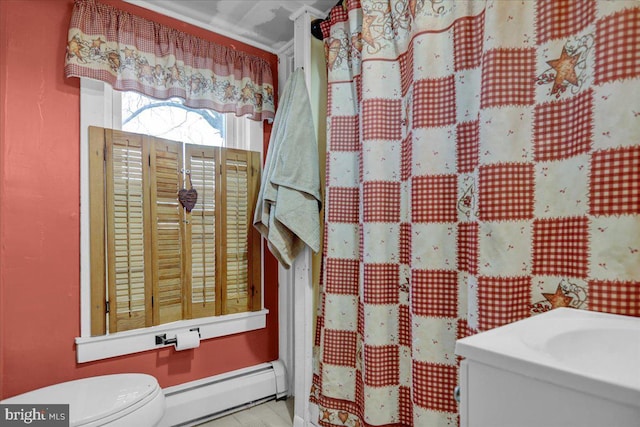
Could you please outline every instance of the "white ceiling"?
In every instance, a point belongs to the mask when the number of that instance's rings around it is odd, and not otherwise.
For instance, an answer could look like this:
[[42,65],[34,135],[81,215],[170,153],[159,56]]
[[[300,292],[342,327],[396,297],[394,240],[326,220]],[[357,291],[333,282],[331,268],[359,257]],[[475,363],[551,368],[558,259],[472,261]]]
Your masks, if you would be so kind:
[[282,51],[293,38],[294,30],[294,23],[289,17],[306,6],[314,18],[324,18],[329,10],[336,4],[338,0],[286,0],[282,1],[260,0],[124,0],[131,3],[235,39],[275,53]]

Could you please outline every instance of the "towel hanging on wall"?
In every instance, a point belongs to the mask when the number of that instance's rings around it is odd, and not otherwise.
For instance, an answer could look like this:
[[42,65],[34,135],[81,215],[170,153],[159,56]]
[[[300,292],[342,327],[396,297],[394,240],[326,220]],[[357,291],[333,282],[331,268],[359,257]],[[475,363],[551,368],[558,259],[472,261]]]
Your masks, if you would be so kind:
[[285,85],[281,103],[276,113],[266,159],[253,223],[256,228],[267,240],[269,249],[283,266],[288,269],[306,243],[314,252],[320,251],[320,220],[319,207],[321,203],[319,164],[316,138],[310,103],[303,70],[299,67],[292,74]]

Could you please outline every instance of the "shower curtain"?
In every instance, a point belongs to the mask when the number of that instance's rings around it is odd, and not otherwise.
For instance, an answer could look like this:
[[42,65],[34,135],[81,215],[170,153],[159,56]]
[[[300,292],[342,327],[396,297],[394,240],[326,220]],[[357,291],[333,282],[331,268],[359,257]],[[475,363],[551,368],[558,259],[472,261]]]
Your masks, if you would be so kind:
[[323,23],[328,74],[327,175],[324,256],[314,353],[314,373],[311,400],[319,406],[319,426],[455,426],[459,422],[453,392],[458,380],[459,358],[453,353],[456,339],[562,306],[640,316],[640,4],[636,1],[547,0],[543,1],[344,0]]

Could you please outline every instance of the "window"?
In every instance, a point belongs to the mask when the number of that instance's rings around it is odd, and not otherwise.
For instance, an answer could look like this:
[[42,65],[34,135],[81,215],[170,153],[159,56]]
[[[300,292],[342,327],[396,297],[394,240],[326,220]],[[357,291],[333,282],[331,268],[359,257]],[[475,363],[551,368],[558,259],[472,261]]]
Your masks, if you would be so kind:
[[182,99],[178,98],[171,98],[167,100],[157,100],[135,92],[119,92],[121,103],[121,129],[127,131],[154,136],[177,141],[202,145],[226,146],[240,148],[246,148],[240,138],[230,138],[227,142],[226,135],[227,120],[232,127],[235,118],[207,109],[195,109],[184,106]]
[[[188,144],[121,131],[92,127],[89,136],[90,161],[90,228],[93,244],[107,249],[91,251],[91,272],[100,272],[92,277],[92,299],[99,301],[107,288],[105,303],[92,307],[99,312],[93,317],[92,334],[124,331],[188,319],[249,311],[260,309],[260,240],[251,224],[259,182],[260,160],[259,153],[241,150]],[[181,205],[178,194],[197,194],[197,201],[190,211]],[[182,200],[188,206],[189,199]]]
[[[265,327],[267,310],[262,308],[261,255],[261,239],[251,224],[259,183],[261,156],[260,152],[222,146],[228,141],[240,141],[236,146],[262,148],[262,124],[211,112],[203,114],[180,106],[168,113],[161,111],[171,104],[135,95],[136,103],[133,108],[128,100],[101,83],[83,79],[81,86],[81,124],[89,136],[81,152],[82,188],[81,213],[82,267],[82,336],[76,339],[79,362],[93,360],[155,348],[154,334],[199,327],[202,339]],[[179,190],[197,190],[197,204],[188,212],[176,198]],[[207,145],[180,142],[165,138],[185,138],[171,133],[186,127],[192,130],[186,134],[211,143]],[[122,121],[128,130],[130,125],[145,126],[160,137],[118,130]],[[149,123],[145,115],[159,117],[161,126]],[[171,115],[181,126],[170,125],[166,115]]]

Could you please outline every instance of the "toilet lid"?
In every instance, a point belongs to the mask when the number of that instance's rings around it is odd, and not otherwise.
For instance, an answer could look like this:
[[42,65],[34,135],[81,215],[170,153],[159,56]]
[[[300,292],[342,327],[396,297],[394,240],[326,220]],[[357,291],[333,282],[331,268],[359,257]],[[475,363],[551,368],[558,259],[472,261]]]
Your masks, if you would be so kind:
[[53,385],[22,394],[2,401],[2,403],[13,404],[70,404],[70,425],[74,426],[86,424],[123,412],[129,412],[145,403],[159,388],[157,381],[153,376],[145,374],[116,374],[86,378]]

